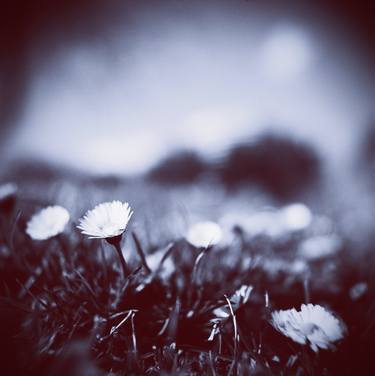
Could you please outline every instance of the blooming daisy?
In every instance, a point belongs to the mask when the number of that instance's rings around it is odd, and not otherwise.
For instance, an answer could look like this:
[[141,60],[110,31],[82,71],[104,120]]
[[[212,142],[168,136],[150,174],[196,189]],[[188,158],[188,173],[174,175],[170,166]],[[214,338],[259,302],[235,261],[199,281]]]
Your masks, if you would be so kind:
[[93,209],[88,211],[85,216],[81,219],[78,227],[82,233],[87,235],[91,238],[104,239],[114,247],[120,260],[124,276],[125,277],[131,273],[124,256],[120,244],[122,236],[125,231],[133,212],[127,202],[113,201],[100,204]]
[[45,240],[52,237],[57,235],[63,232],[65,227],[69,220],[70,216],[68,211],[64,208],[56,205],[57,206],[50,206],[41,210],[38,213],[34,214],[27,224],[26,232],[29,236],[35,240]]
[[222,238],[222,231],[220,226],[214,222],[206,221],[204,222],[199,222],[191,226],[187,234],[186,239],[190,244],[198,248],[206,248],[218,244]]
[[99,238],[106,239],[121,236],[124,232],[133,213],[127,201],[123,203],[119,201],[111,201],[113,202],[108,202],[97,205],[94,209],[88,211],[82,219],[81,218],[78,227],[83,234],[87,235],[91,238]]
[[276,311],[272,313],[272,318],[271,323],[276,330],[300,344],[309,344],[311,348],[314,352],[318,352],[319,348],[324,349],[334,349],[333,342],[343,339],[346,329],[344,323],[323,307],[319,305],[307,304],[302,304],[300,312],[294,309]]

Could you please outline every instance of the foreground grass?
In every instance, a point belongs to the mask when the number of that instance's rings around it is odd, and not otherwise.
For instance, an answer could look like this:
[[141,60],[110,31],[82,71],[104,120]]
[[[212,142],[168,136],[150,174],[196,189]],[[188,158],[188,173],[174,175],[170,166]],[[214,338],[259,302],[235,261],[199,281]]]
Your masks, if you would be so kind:
[[[133,274],[124,279],[114,251],[104,242],[84,239],[73,227],[64,234],[44,242],[34,242],[24,234],[25,218],[16,214],[2,217],[2,239],[0,248],[1,366],[4,375],[133,375],[288,375],[373,374],[374,367],[372,356],[375,346],[375,297],[372,268],[374,257],[370,249],[359,254],[345,238],[339,253],[307,263],[307,268],[294,268],[295,251],[308,233],[292,233],[276,238],[261,236],[250,238],[240,229],[235,229],[231,243],[205,250],[195,248],[182,239],[151,246],[135,233],[127,233],[124,247],[133,249],[134,256],[130,263]],[[326,306],[342,317],[348,328],[348,335],[335,351],[322,351],[318,354],[287,339],[273,329],[269,322],[273,309],[297,308],[307,300]],[[367,292],[357,296],[349,291],[360,281],[368,286]],[[248,299],[237,300],[236,293],[241,286],[252,288]],[[217,318],[217,307],[228,314]]]

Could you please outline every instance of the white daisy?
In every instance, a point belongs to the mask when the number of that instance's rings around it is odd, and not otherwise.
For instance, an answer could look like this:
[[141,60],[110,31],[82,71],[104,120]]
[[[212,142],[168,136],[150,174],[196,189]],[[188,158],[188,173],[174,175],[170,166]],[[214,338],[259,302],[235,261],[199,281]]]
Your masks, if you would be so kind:
[[94,209],[88,211],[82,219],[77,227],[81,230],[82,233],[87,235],[91,238],[99,238],[106,239],[121,236],[124,232],[128,224],[133,212],[127,202],[114,201],[108,202],[97,205]]
[[206,248],[217,244],[221,241],[222,237],[222,231],[220,226],[214,222],[207,221],[203,222],[199,222],[191,226],[187,234],[186,239],[189,243],[198,248]]
[[319,305],[307,304],[309,305],[302,304],[300,312],[294,309],[276,311],[272,313],[272,318],[271,323],[278,331],[300,344],[308,344],[314,352],[318,352],[319,348],[324,349],[334,349],[333,342],[343,339],[346,329],[344,323],[323,307]]
[[63,232],[65,227],[69,220],[70,216],[68,211],[64,208],[56,205],[57,206],[50,206],[41,210],[38,213],[34,214],[27,224],[26,232],[29,236],[35,240],[45,240],[52,237],[57,235]]

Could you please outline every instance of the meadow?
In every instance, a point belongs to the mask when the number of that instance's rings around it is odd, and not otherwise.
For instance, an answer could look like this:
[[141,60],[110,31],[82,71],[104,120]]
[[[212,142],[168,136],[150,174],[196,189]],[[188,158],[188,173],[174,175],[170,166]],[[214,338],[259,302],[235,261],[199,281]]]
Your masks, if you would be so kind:
[[[168,187],[144,181],[82,181],[63,179],[52,182],[29,181],[1,197],[0,291],[1,321],[1,375],[275,375],[374,375],[375,322],[374,255],[371,236],[359,246],[340,220],[348,214],[343,207],[330,216],[304,204],[274,202],[260,190],[238,190],[229,192],[219,184],[210,182],[202,184]],[[112,244],[104,239],[90,239],[77,228],[80,218],[95,205],[112,200],[128,201],[134,213],[121,238],[121,247],[130,271],[126,275]],[[322,333],[319,321],[302,333],[303,344],[276,327],[274,312],[299,308],[308,303],[321,306],[339,325],[340,337],[337,341]],[[27,232],[28,223],[33,215],[49,205],[61,205],[69,211],[70,219],[62,232],[45,240],[34,240]],[[193,225],[208,220],[220,227],[219,241],[199,244],[188,231]],[[314,349],[314,334],[318,332],[325,336]]]

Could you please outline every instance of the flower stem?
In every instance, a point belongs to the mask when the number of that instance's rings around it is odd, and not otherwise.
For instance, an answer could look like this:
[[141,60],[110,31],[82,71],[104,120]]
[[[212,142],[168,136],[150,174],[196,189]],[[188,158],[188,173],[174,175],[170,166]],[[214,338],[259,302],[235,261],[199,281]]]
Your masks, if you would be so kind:
[[305,304],[309,304],[310,303],[310,299],[309,282],[309,278],[310,277],[306,276],[303,282],[304,292]]
[[116,250],[120,260],[123,272],[124,278],[127,278],[130,274],[131,272],[128,266],[121,249],[120,242],[118,241],[119,242],[115,242],[111,243],[114,247]]

